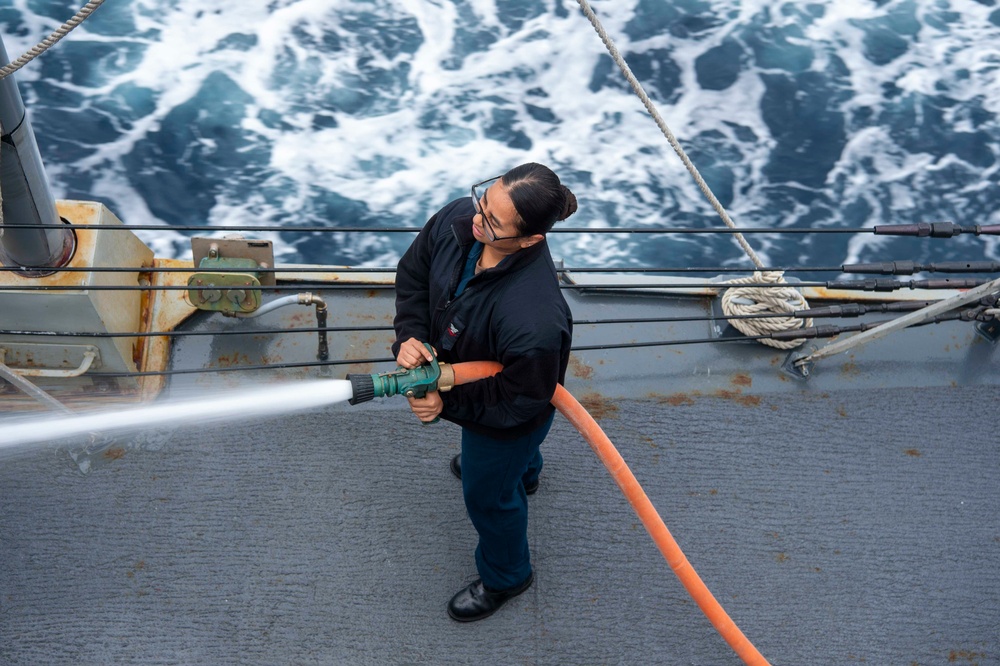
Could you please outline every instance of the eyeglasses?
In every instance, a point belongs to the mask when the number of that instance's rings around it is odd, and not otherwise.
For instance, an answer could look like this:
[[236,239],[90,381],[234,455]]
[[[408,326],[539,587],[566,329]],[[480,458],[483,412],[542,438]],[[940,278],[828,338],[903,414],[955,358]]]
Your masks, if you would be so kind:
[[[488,203],[486,200],[486,192],[493,183],[503,176],[498,176],[480,182],[473,185],[471,189],[473,202],[477,212],[482,218],[485,229],[492,242],[526,237],[524,235],[498,236],[483,209],[483,202]],[[477,189],[482,187],[483,191],[481,197]]]

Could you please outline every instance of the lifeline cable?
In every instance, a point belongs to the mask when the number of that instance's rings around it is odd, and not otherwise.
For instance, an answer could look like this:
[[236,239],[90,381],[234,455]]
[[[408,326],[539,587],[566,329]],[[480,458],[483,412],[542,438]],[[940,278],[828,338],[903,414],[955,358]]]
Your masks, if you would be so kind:
[[[222,372],[232,372],[291,369],[343,365],[387,363],[396,362],[393,357],[363,359],[342,359],[319,361],[308,361],[253,365],[192,368],[157,371],[115,372],[87,372],[87,376],[103,378],[162,376]],[[662,340],[642,342],[612,343],[592,345],[572,346],[571,352],[590,351],[603,351],[615,349],[633,349],[653,347],[665,347],[695,344],[741,344],[747,341],[761,341],[768,336],[724,337],[715,337],[675,340]],[[830,337],[841,333],[870,330],[893,320],[887,320],[846,327],[826,327],[826,330],[816,330],[814,335],[803,330],[801,334],[811,337]],[[962,318],[961,313],[953,315],[942,315],[935,318],[912,326],[924,326]],[[316,332],[310,329],[296,329],[282,332]],[[120,337],[139,337],[135,334],[124,334]]]
[[[281,329],[233,329],[186,331],[171,330],[134,332],[101,332],[51,331],[0,329],[0,335],[48,337],[116,338],[212,336],[242,335],[246,336],[275,334],[329,332],[358,332],[393,331],[394,327],[390,325],[376,326],[366,326],[308,327]],[[690,316],[615,318],[573,320],[575,325],[602,325],[678,323],[683,322],[715,322],[719,318],[711,315]],[[883,303],[870,306],[859,306],[857,311],[845,311],[842,305],[793,313],[799,317],[818,317],[843,318],[859,316],[871,312],[888,312]],[[890,311],[911,311],[930,305],[929,300],[910,303],[902,303],[900,308]],[[741,316],[745,318],[766,319],[785,315],[758,314]]]
[[[812,287],[831,289],[888,292],[906,289],[968,289],[978,287],[988,281],[983,279],[963,278],[941,278],[904,281],[891,279],[872,279],[841,281],[802,281],[796,283],[799,288]],[[728,283],[707,281],[703,282],[670,282],[643,284],[630,283],[610,284],[558,284],[559,289],[584,292],[607,290],[614,290],[647,293],[671,289],[682,289],[725,290]],[[17,287],[18,291],[203,291],[215,289],[209,285],[82,285],[78,286],[56,285],[26,285]],[[358,290],[379,291],[394,289],[394,284],[349,283],[335,284],[303,281],[285,285],[249,287],[264,292],[282,292],[300,289],[312,289],[332,291]],[[749,283],[746,285],[762,289],[784,289],[784,285],[764,283]],[[786,316],[791,313],[783,313],[776,316]],[[811,308],[801,308],[795,312]]]
[[[807,273],[838,272],[851,274],[910,275],[921,272],[940,273],[1000,273],[1000,262],[985,261],[953,262],[942,262],[926,264],[895,261],[891,262],[856,264],[843,264],[836,266],[787,266],[764,268],[761,272],[803,272]],[[556,272],[565,274],[602,273],[642,274],[647,273],[746,273],[747,269],[741,267],[723,266],[658,266],[646,267],[624,266],[600,267],[573,266],[556,268]],[[46,271],[98,273],[193,273],[204,272],[202,268],[188,267],[81,266],[32,266],[33,270]],[[262,274],[321,274],[329,272],[320,267],[287,266],[270,268],[259,267],[254,269],[221,267],[211,269],[211,273],[230,274],[244,274],[250,271]],[[397,273],[396,266],[374,267],[337,266],[335,273]],[[25,267],[0,265],[0,272],[20,272]],[[287,278],[290,288],[295,286],[295,278]]]
[[[871,227],[821,228],[788,228],[754,227],[736,228],[716,227],[555,227],[547,233],[645,234],[817,234],[821,235],[870,233],[877,235],[941,238],[950,238],[962,234],[971,234],[977,236],[1000,236],[1000,225],[975,225],[965,228],[949,222],[888,225],[876,225]],[[249,226],[185,225],[151,224],[130,225],[95,224],[79,226],[89,229],[193,231],[229,232],[242,231],[336,233],[394,233],[398,232],[417,233],[424,227],[379,227],[275,226],[271,225]],[[65,228],[66,224],[9,224],[10,228]],[[948,233],[934,233],[933,228],[945,226]]]
[[[789,266],[765,268],[764,271],[801,272],[832,272],[909,275],[920,271],[937,272],[1000,272],[1000,262],[943,262],[925,265],[899,261],[876,264],[844,264],[836,266]],[[742,267],[722,266],[653,266],[649,267],[627,266],[593,267],[583,266],[556,267],[556,273],[691,273],[695,272],[720,273],[744,273],[748,270]],[[263,274],[322,274],[330,272],[343,273],[395,273],[398,269],[394,266],[375,267],[337,266],[334,271],[325,270],[322,266],[280,266],[276,267],[237,268],[223,267],[212,268],[212,273],[231,273],[244,274],[250,271]],[[152,266],[138,268],[134,266],[32,266],[34,270],[93,273],[200,273],[203,269],[193,266]],[[18,272],[25,267],[0,265],[0,272]],[[903,264],[908,266],[891,270],[885,267]]]

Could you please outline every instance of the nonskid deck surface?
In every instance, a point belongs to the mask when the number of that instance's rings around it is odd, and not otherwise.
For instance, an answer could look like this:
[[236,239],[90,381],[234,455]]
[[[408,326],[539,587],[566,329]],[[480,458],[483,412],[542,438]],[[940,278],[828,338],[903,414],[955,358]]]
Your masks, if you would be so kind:
[[[72,443],[8,453],[0,466],[0,591],[0,662],[7,664],[654,664],[736,664],[740,662],[689,598],[594,454],[561,416],[543,449],[546,459],[540,491],[530,498],[530,540],[537,583],[494,616],[471,626],[452,622],[445,613],[447,598],[473,578],[475,536],[447,462],[458,450],[458,429],[448,424],[422,428],[401,404],[385,402],[201,427],[197,424],[118,438],[108,449],[93,452],[93,468],[85,475],[66,450]],[[994,409],[1000,396],[997,387],[898,390],[848,390],[808,396],[764,396],[754,401],[698,396],[687,399],[618,400],[602,405],[600,419],[703,579],[751,641],[775,664],[1000,664],[1000,503]]]

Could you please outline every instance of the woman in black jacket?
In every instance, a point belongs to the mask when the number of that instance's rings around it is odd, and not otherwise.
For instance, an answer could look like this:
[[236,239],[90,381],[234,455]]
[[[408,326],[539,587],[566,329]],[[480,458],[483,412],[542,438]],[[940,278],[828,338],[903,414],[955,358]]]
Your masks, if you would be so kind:
[[557,383],[564,381],[570,350],[572,327],[570,311],[560,291],[545,236],[554,223],[576,212],[576,198],[548,167],[530,162],[472,187],[472,197],[452,201],[431,218],[398,264],[394,353],[400,366],[412,368],[432,359],[423,343],[430,342],[440,360],[450,363],[480,360],[499,361],[504,369],[496,376],[410,401],[413,412],[425,423],[440,417],[462,426],[462,453],[451,462],[452,472],[462,480],[466,508],[480,538],[475,557],[480,578],[454,596],[447,607],[450,616],[459,621],[474,621],[491,615],[507,600],[526,590],[533,581],[527,538],[527,495],[536,491],[542,463],[539,447],[553,422],[554,410],[550,403]]

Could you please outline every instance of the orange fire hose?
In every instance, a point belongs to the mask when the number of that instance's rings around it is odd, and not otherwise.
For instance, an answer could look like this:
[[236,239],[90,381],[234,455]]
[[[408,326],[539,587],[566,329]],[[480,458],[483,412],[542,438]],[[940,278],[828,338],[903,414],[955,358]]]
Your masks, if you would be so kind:
[[[657,546],[687,591],[722,637],[746,664],[756,666],[770,664],[746,637],[718,602],[693,568],[620,454],[607,436],[593,418],[562,385],[558,385],[551,402],[583,436],[605,466],[641,520]],[[485,361],[453,363],[454,385],[464,384],[494,375],[502,369],[500,363]]]

